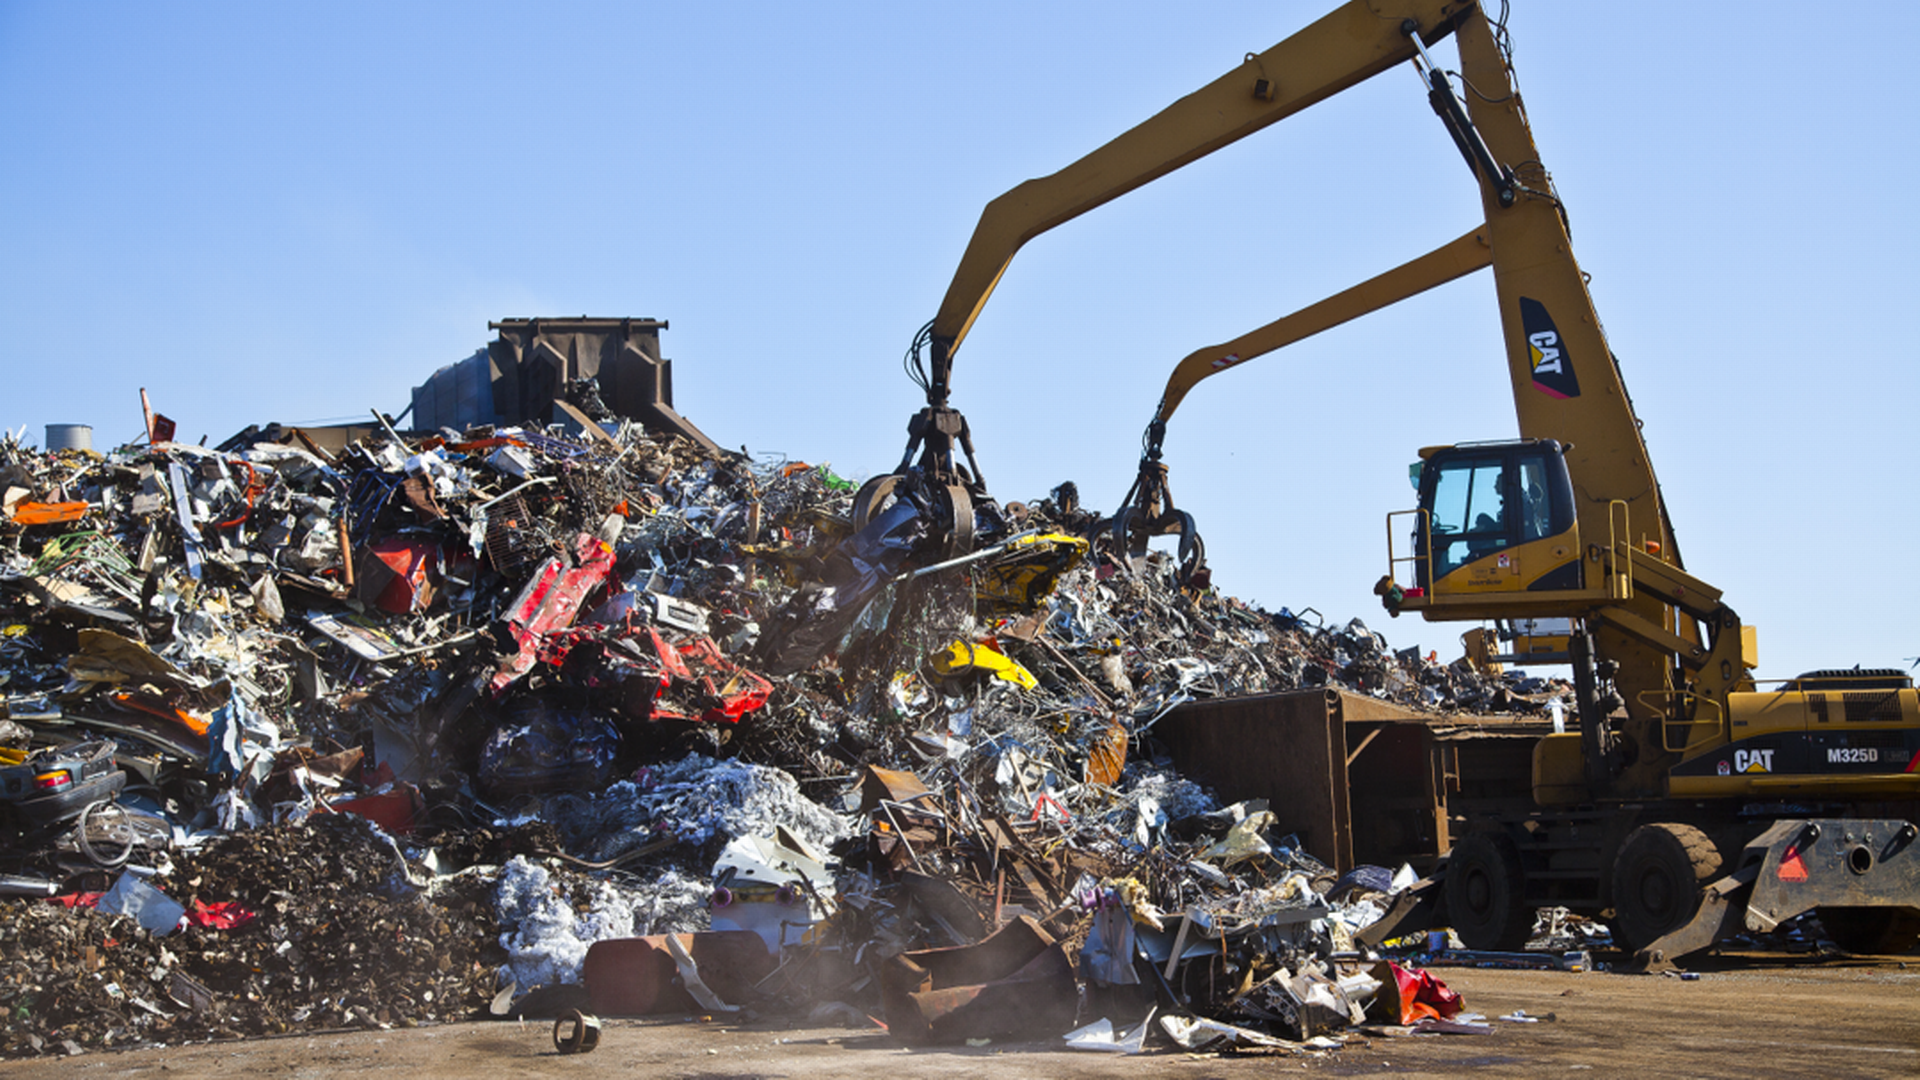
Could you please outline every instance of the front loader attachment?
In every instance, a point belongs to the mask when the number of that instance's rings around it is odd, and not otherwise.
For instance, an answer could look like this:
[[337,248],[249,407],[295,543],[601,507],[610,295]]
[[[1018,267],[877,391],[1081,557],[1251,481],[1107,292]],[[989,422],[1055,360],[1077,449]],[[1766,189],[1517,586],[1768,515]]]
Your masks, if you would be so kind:
[[1746,845],[1734,872],[1705,886],[1699,910],[1690,922],[1644,946],[1621,970],[1647,972],[1673,969],[1673,961],[1742,931],[1768,932],[1790,918],[1815,909],[1883,909],[1890,917],[1920,910],[1920,827],[1899,819],[1798,819],[1779,821]]

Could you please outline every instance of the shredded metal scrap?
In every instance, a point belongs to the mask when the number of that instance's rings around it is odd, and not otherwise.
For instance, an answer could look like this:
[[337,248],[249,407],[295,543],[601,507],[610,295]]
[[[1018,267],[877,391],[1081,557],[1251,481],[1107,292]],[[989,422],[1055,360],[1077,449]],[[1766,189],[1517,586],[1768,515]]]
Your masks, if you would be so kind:
[[[1108,555],[1106,531],[1061,487],[1052,498],[1006,508],[1021,532],[988,554],[927,574],[911,506],[856,534],[850,484],[823,466],[724,453],[621,423],[589,438],[521,428],[374,435],[332,455],[246,433],[214,449],[172,443],[46,454],[0,437],[0,747],[110,740],[129,779],[118,797],[37,830],[3,806],[5,907],[4,1053],[29,1054],[331,1026],[401,1024],[474,1015],[505,985],[574,978],[584,946],[609,936],[704,930],[714,862],[729,842],[790,828],[793,843],[834,850],[834,889],[807,902],[832,916],[766,985],[761,1006],[871,997],[881,963],[910,949],[968,943],[1025,913],[1079,944],[1103,906],[1162,912],[1195,941],[1258,941],[1247,970],[1157,960],[1179,1001],[1248,1021],[1280,1016],[1274,974],[1315,970],[1339,935],[1307,857],[1213,818],[1214,801],[1152,757],[1151,726],[1182,700],[1328,685],[1426,710],[1542,710],[1557,686],[1394,650],[1357,620],[1339,626],[1178,588],[1165,558],[1137,570]],[[30,895],[105,889],[125,862],[179,905],[234,904],[251,920],[162,934]],[[889,788],[873,770],[911,778],[917,791]]]

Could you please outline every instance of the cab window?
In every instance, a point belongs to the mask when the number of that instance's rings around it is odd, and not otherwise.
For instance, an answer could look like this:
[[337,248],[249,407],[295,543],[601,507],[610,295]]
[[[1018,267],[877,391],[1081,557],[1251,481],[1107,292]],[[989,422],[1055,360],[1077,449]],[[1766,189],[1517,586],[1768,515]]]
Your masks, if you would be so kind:
[[1502,487],[1502,460],[1498,457],[1454,461],[1443,464],[1435,475],[1430,520],[1435,575],[1443,576],[1467,562],[1509,545],[1509,525]]
[[1548,490],[1548,475],[1547,462],[1540,456],[1528,456],[1520,458],[1521,520],[1521,538],[1523,542],[1544,538],[1552,533],[1553,516]]

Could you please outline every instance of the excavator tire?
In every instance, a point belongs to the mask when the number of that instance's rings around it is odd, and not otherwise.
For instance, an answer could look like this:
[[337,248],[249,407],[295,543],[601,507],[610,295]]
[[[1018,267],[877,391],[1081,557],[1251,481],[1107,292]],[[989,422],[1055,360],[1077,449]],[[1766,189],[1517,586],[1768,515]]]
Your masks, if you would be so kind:
[[1719,874],[1723,858],[1710,838],[1696,827],[1675,823],[1654,823],[1639,827],[1626,837],[1612,868],[1612,892],[1615,914],[1611,924],[1615,945],[1627,951],[1636,951],[1690,921],[1699,909],[1702,886]]
[[1507,835],[1493,832],[1470,833],[1455,844],[1449,856],[1444,889],[1448,924],[1470,950],[1517,951],[1523,948],[1532,929],[1535,915],[1523,902],[1523,872],[1518,848]]
[[1845,952],[1862,955],[1900,955],[1912,951],[1920,942],[1920,909],[1888,907],[1822,907],[1817,912],[1829,938]]

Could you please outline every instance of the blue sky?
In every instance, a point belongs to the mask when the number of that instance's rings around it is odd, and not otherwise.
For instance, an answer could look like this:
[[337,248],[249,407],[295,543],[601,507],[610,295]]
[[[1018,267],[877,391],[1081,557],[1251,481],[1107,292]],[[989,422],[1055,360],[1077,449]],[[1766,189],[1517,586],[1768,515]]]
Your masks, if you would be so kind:
[[[897,360],[937,305],[984,203],[1022,180],[1054,171],[1324,13],[1332,1],[1181,7],[1160,3],[333,5],[0,3],[0,201],[8,215],[0,272],[1,424],[38,442],[47,423],[92,423],[100,445],[136,437],[142,385],[189,439],[219,440],[250,423],[320,421],[404,408],[410,387],[485,343],[489,318],[583,314],[666,318],[679,408],[722,443],[821,462],[855,477],[892,467],[919,399]],[[1841,16],[1803,4],[1520,3],[1510,17],[1521,88],[1667,493],[1688,563],[1760,630],[1763,676],[1825,665],[1903,666],[1920,648],[1907,594],[1919,541],[1911,480],[1920,376],[1911,329],[1920,215],[1908,193],[1920,131],[1906,48],[1920,33],[1920,6]],[[1016,259],[958,358],[953,401],[972,421],[989,485],[1002,500],[1031,499],[1072,478],[1095,506],[1116,504],[1133,474],[1140,433],[1173,363],[1458,236],[1479,213],[1475,189],[1408,70],[1398,69],[1037,239]],[[1459,627],[1386,619],[1369,589],[1384,568],[1385,513],[1411,504],[1405,468],[1419,446],[1514,434],[1490,279],[1483,273],[1206,382],[1187,399],[1166,441],[1175,495],[1198,519],[1223,590],[1264,604],[1365,619],[1393,642],[1456,653]]]

